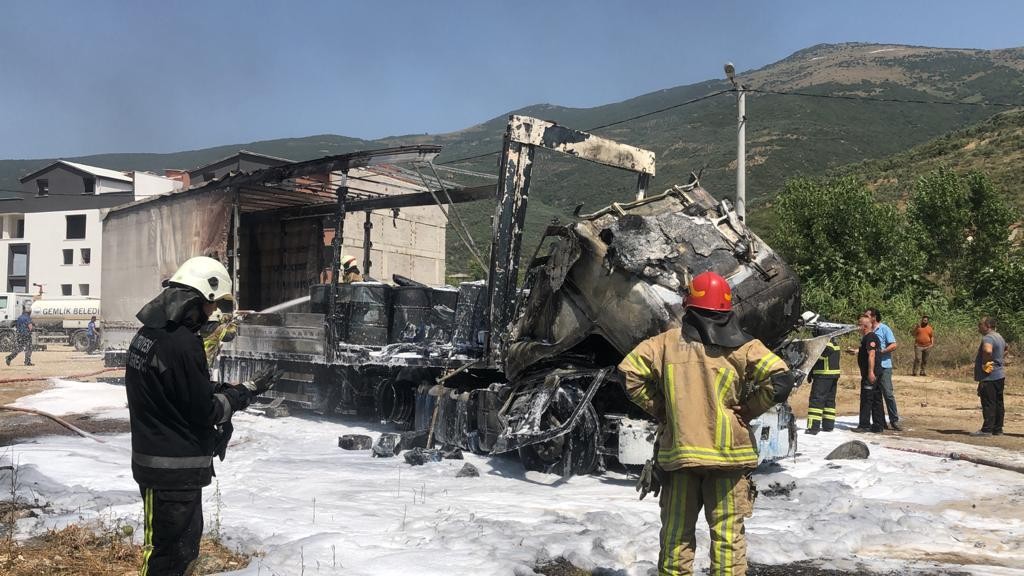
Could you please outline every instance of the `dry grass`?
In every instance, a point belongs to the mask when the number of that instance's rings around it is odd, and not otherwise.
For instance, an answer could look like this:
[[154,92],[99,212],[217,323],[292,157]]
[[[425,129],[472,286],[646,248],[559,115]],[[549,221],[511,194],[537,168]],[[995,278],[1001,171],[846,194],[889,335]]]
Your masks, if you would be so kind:
[[[125,576],[137,574],[141,564],[142,547],[132,543],[132,529],[127,526],[107,527],[72,525],[60,530],[51,531],[21,544],[5,543],[0,545],[0,573],[10,576]],[[241,569],[248,564],[248,558],[229,550],[218,542],[205,538],[202,542],[199,565],[195,574],[201,575]]]

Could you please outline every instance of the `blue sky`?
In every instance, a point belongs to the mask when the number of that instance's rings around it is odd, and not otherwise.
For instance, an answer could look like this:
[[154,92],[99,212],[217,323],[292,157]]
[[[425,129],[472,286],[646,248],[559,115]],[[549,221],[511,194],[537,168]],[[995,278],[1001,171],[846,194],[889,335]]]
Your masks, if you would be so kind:
[[334,133],[365,138],[457,130],[526,105],[545,102],[582,108],[617,101],[655,90],[720,77],[722,62],[732,59],[740,70],[758,68],[817,43],[864,41],[951,47],[1000,48],[1024,45],[1024,1],[738,1],[461,1],[150,1],[60,1],[4,2],[0,15],[0,158],[56,157],[105,152],[166,152],[264,139]]

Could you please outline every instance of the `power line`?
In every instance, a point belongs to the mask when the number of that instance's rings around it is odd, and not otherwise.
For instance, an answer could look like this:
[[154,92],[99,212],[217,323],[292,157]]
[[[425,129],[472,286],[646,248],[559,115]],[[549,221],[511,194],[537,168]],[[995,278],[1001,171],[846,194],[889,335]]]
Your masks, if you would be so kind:
[[[655,110],[605,124],[592,127],[584,130],[590,132],[629,122],[633,121],[696,103],[727,93],[734,92],[732,88],[711,93]],[[444,165],[458,163],[490,156],[500,153],[500,150],[489,152],[442,162],[435,164]]]
[[888,98],[834,94],[822,94],[793,91],[781,91],[764,89],[744,88],[746,92],[772,95],[793,96],[827,99],[892,103],[921,104],[958,106],[992,107],[1013,108],[1024,107],[1024,103],[986,102],[974,102],[960,101]]

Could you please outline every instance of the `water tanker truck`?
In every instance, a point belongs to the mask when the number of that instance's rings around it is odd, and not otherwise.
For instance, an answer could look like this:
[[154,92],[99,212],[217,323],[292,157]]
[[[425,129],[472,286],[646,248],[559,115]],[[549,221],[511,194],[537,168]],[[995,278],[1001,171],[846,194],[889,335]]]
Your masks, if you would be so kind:
[[99,325],[100,313],[100,299],[38,299],[28,294],[0,293],[0,317],[0,349],[10,350],[15,340],[14,322],[24,309],[30,309],[36,332],[34,337],[37,344],[50,343],[66,344],[74,346],[80,352],[88,349],[87,325],[92,317],[96,316]]

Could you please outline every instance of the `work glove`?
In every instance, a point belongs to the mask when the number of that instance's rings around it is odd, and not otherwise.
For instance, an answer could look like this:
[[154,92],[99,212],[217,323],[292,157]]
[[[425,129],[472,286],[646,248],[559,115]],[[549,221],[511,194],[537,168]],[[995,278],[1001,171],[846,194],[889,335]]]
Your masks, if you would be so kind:
[[216,427],[215,443],[214,448],[214,455],[218,457],[222,462],[225,459],[227,447],[233,433],[233,426],[230,420]]
[[243,382],[242,385],[255,397],[261,396],[273,387],[283,374],[283,370],[279,370],[275,364],[265,369],[254,376],[251,380]]
[[635,487],[636,491],[640,493],[639,499],[643,500],[648,493],[653,493],[655,497],[659,497],[662,486],[661,470],[654,459],[649,459],[645,464]]

